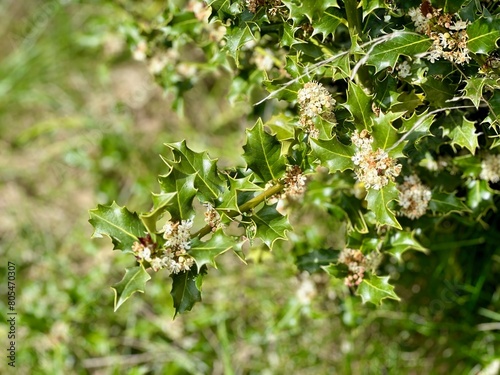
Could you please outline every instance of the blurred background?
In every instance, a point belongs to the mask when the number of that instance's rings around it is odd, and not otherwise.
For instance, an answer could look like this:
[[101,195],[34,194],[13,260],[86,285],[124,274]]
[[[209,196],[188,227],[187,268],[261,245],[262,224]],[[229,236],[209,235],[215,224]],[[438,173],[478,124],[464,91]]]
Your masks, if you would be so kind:
[[[122,278],[124,268],[133,265],[130,257],[112,251],[109,239],[90,240],[92,229],[88,222],[88,209],[114,201],[137,211],[149,209],[150,191],[158,190],[156,175],[168,172],[158,154],[165,152],[163,143],[187,139],[190,147],[219,158],[221,166],[242,163],[234,159],[244,143],[244,129],[252,125],[252,105],[227,101],[230,77],[221,73],[216,80],[200,80],[185,92],[184,105],[179,105],[155,83],[145,63],[134,60],[124,27],[134,19],[125,1],[27,1],[3,0],[0,5],[0,238],[1,310],[0,335],[3,345],[0,374],[447,374],[498,373],[500,312],[493,307],[482,307],[477,304],[484,297],[475,280],[436,284],[446,275],[442,260],[417,253],[406,265],[388,264],[399,278],[401,303],[388,302],[381,308],[362,305],[342,284],[323,275],[299,274],[286,244],[269,253],[251,253],[248,267],[230,255],[220,258],[221,265],[204,279],[204,302],[196,305],[192,312],[173,319],[169,278],[158,274],[149,282],[146,294],[134,296],[115,313],[111,286]],[[7,366],[6,356],[8,327],[5,323],[7,304],[7,261],[16,262],[17,357],[15,370]],[[145,2],[141,9],[144,16],[160,7],[162,2]],[[298,217],[292,218],[299,232],[308,226]],[[491,289],[487,297],[498,304],[498,289]]]

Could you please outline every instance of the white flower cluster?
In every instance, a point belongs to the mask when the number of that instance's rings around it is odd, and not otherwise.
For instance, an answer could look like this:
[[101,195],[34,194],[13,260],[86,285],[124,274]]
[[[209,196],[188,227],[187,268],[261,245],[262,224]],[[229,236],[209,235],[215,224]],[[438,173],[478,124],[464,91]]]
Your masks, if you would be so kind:
[[313,119],[319,116],[328,121],[334,122],[335,118],[333,111],[336,102],[326,88],[320,83],[314,81],[306,83],[298,93],[298,102],[300,109],[300,125],[309,133],[312,138],[316,138],[319,136],[319,132],[315,127]]
[[359,285],[362,282],[366,268],[366,259],[360,250],[357,250],[348,248],[344,248],[339,255],[338,262],[347,265],[349,273],[344,280],[345,285],[350,287]]
[[155,249],[155,245],[150,242],[134,242],[132,249],[136,258],[140,261],[145,261],[150,264],[154,271],[165,269],[170,273],[176,274],[182,271],[188,271],[194,263],[193,258],[186,253],[190,248],[190,231],[192,224],[192,220],[183,220],[180,222],[174,222],[168,221],[164,226],[162,230],[164,239],[166,239],[165,248]]
[[267,6],[267,11],[270,15],[274,17],[279,14],[286,15],[286,9],[287,9],[284,5],[281,0],[246,0],[246,6],[248,10],[252,13],[256,13],[260,7]]
[[467,26],[467,21],[457,20],[453,20],[453,15],[449,14],[442,14],[440,9],[429,7],[428,13],[423,15],[421,8],[411,8],[408,13],[414,23],[417,32],[427,35],[433,40],[433,44],[427,57],[432,63],[441,58],[460,64],[468,63],[470,60],[469,51],[467,47],[468,35],[466,30]]
[[383,150],[379,148],[374,151],[372,148],[373,139],[365,129],[361,133],[355,132],[351,138],[352,142],[359,149],[352,158],[353,163],[356,165],[355,172],[357,179],[364,184],[366,189],[372,188],[376,190],[380,190],[401,173],[402,164],[396,164],[396,160],[392,158]]
[[305,187],[306,177],[302,175],[302,171],[299,166],[294,165],[294,166],[287,168],[287,172],[286,176],[284,180],[284,188],[283,193],[284,197],[296,200],[302,198],[305,191]]
[[424,215],[431,199],[432,194],[430,189],[426,185],[422,184],[418,176],[416,175],[409,176],[405,176],[403,185],[398,185],[399,195],[400,214],[414,220]]
[[221,219],[220,215],[216,209],[209,203],[207,203],[206,206],[207,208],[205,214],[205,222],[211,227],[213,232],[214,232],[223,227],[223,224],[221,223]]
[[398,76],[402,78],[407,78],[405,77],[411,76],[411,67],[407,60],[396,66],[396,70],[398,71]]
[[500,154],[495,155],[493,154],[488,154],[481,163],[481,171],[479,177],[484,180],[490,181],[496,183],[500,181]]

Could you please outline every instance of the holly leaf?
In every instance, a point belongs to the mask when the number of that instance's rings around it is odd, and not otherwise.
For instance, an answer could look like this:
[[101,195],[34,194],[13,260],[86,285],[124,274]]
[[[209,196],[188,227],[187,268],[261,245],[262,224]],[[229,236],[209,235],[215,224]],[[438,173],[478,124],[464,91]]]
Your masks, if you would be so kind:
[[342,263],[331,263],[330,265],[326,266],[322,266],[321,268],[329,274],[329,275],[339,279],[343,279],[347,277],[349,274],[348,266]]
[[342,24],[347,25],[347,21],[343,17],[343,16],[338,10],[333,8],[330,8],[323,12],[320,18],[315,20],[312,24],[314,30],[312,36],[318,34],[322,35],[323,42],[330,34],[334,34],[338,26]]
[[415,113],[409,118],[402,118],[402,126],[397,130],[401,133],[405,133],[406,138],[408,142],[405,148],[405,152],[408,147],[413,147],[419,143],[421,139],[427,136],[432,136],[432,133],[430,132],[430,128],[433,123],[435,115],[427,115],[427,109],[424,113],[420,114]]
[[347,224],[358,233],[368,233],[368,228],[363,213],[362,201],[353,196],[341,193],[339,205],[346,214]]
[[271,117],[265,124],[271,131],[271,135],[275,136],[280,141],[282,141],[294,139],[295,135],[295,128],[297,127],[292,124],[293,118],[289,117],[282,113]]
[[372,274],[368,276],[370,277],[365,277],[357,289],[356,294],[361,296],[363,303],[370,302],[376,305],[381,305],[383,299],[390,298],[399,301],[400,299],[394,291],[394,286],[388,284],[389,276],[380,277]]
[[429,208],[433,213],[437,213],[447,215],[453,212],[470,212],[470,210],[463,202],[463,201],[456,197],[456,193],[432,192],[432,197],[429,203]]
[[196,273],[195,271],[191,270],[170,275],[173,281],[172,285],[171,294],[173,300],[175,311],[174,317],[179,313],[183,313],[191,310],[195,303],[201,301],[201,286],[203,277],[205,272]]
[[[393,146],[399,139],[397,130],[391,125],[393,121],[399,118],[404,114],[400,112],[398,113],[391,112],[385,113],[381,112],[379,116],[374,119],[375,125],[372,132],[373,142],[374,148],[379,148],[386,150]],[[392,158],[404,157],[402,150],[406,143],[402,142],[396,148],[389,151],[388,153]]]
[[496,85],[495,80],[485,77],[472,77],[465,80],[466,84],[464,91],[465,94],[464,97],[470,99],[475,107],[478,110],[480,102],[483,98],[483,95],[482,95],[484,87],[487,84],[492,85]]
[[330,173],[333,173],[337,171],[342,171],[353,168],[353,162],[351,160],[355,153],[355,148],[353,145],[347,146],[341,143],[338,139],[335,138],[331,140],[321,140],[311,139],[311,143],[312,155],[318,159],[321,165],[327,167]]
[[367,203],[367,208],[373,212],[379,224],[392,226],[398,229],[402,229],[393,212],[388,206],[391,201],[398,198],[399,193],[394,183],[391,182],[380,190],[369,189],[366,199]]
[[206,152],[200,153],[195,152],[188,148],[185,141],[180,142],[165,144],[173,152],[173,160],[164,160],[168,165],[186,175],[195,175],[194,186],[197,190],[203,201],[207,201],[215,199],[220,195],[223,189],[224,183],[218,173],[216,159],[211,159]]
[[489,110],[489,114],[488,115],[483,121],[483,123],[489,123],[493,126],[498,124],[500,120],[500,90],[495,90],[492,96],[492,97],[487,100]]
[[228,31],[225,36],[226,44],[224,48],[228,55],[234,58],[237,66],[239,66],[239,52],[242,47],[247,43],[256,40],[247,22],[243,25],[238,28],[228,28]]
[[336,0],[282,0],[282,3],[286,5],[289,10],[289,18],[293,20],[296,25],[305,18],[307,18],[311,24],[316,20],[320,20],[322,17],[326,9],[333,6],[338,6]]
[[365,93],[362,88],[357,85],[350,80],[348,85],[347,100],[343,105],[351,114],[353,117],[353,122],[356,128],[359,132],[364,129],[371,130],[372,123],[373,113],[371,106],[372,101],[370,96]]
[[154,234],[156,231],[156,223],[167,210],[172,203],[172,200],[176,197],[177,193],[175,192],[168,193],[161,193],[157,194],[153,193],[152,196],[153,204],[153,208],[149,212],[140,214],[140,218],[150,233]]
[[286,160],[281,154],[281,144],[275,137],[265,132],[262,121],[260,117],[254,127],[246,131],[247,135],[247,143],[243,148],[245,152],[243,156],[246,161],[249,168],[260,178],[264,181],[276,180],[282,177],[286,170]]
[[168,206],[166,206],[173,220],[179,221],[183,219],[190,219],[194,216],[193,201],[197,191],[194,186],[196,175],[194,174],[190,175],[186,175],[174,169],[171,169],[170,174],[159,176],[159,181],[161,188],[162,186],[163,193],[175,193],[175,195],[169,202]]
[[361,2],[360,6],[362,7],[363,11],[363,19],[365,19],[369,14],[374,12],[374,10],[381,8],[385,8],[387,3],[383,0],[361,0]]
[[409,250],[414,250],[426,253],[429,251],[419,243],[414,237],[414,232],[397,231],[389,237],[389,241],[384,247],[384,251],[392,255],[400,262],[402,261],[402,254]]
[[323,267],[336,262],[338,257],[338,252],[331,249],[317,249],[319,250],[314,250],[306,254],[298,256],[297,259],[296,264],[299,270],[308,272],[311,274],[318,271]]
[[454,145],[467,148],[474,156],[475,151],[478,146],[478,133],[475,132],[474,122],[467,120],[463,114],[459,113],[454,113],[451,115],[446,117],[446,121],[442,127],[443,131],[443,136],[448,136],[451,140],[450,144],[455,149]]
[[469,37],[467,44],[468,49],[473,53],[482,54],[488,54],[497,48],[496,46],[496,42],[500,37],[500,20],[492,17],[479,18],[467,27],[467,33]]
[[470,208],[477,219],[480,219],[485,213],[491,209],[496,211],[496,208],[494,200],[494,193],[489,186],[488,181],[482,180],[472,180],[467,183],[467,192],[466,203]]
[[270,205],[266,205],[260,210],[252,215],[251,218],[255,224],[257,229],[256,232],[256,237],[259,237],[271,250],[276,240],[281,239],[286,240],[286,232],[292,230],[292,228],[288,221],[287,217],[276,211],[277,203]]
[[391,67],[393,70],[401,54],[410,57],[426,52],[431,47],[432,41],[427,37],[413,32],[403,31],[395,31],[388,40],[373,47],[373,50],[368,54],[367,64],[375,66],[376,70],[376,73],[386,68]]
[[457,86],[449,81],[445,81],[436,79],[432,77],[427,77],[427,80],[421,86],[424,91],[426,95],[426,99],[432,107],[437,108],[443,108],[447,106],[447,102],[453,98],[456,92]]
[[226,192],[221,196],[222,202],[216,206],[218,210],[231,211],[239,211],[239,193],[245,192],[249,192],[258,191],[263,189],[251,181],[252,176],[247,176],[243,178],[236,179],[229,177],[230,188],[226,190]]
[[209,240],[205,242],[198,238],[194,238],[191,242],[191,248],[188,252],[194,259],[200,271],[205,264],[209,264],[216,268],[217,268],[215,257],[227,251],[233,247],[235,241],[234,241],[229,237],[220,232],[216,232]]
[[146,230],[137,213],[128,211],[126,207],[121,207],[114,202],[110,206],[98,205],[97,208],[89,211],[90,217],[89,223],[95,228],[91,238],[102,238],[103,235],[110,237],[114,246],[114,250],[118,249],[128,253],[132,253],[132,246],[134,242],[138,241],[138,237],[144,237]]
[[114,305],[114,311],[116,312],[120,306],[136,292],[145,293],[145,285],[147,281],[151,279],[150,275],[147,272],[142,265],[134,267],[125,269],[127,270],[122,280],[118,283],[112,286],[112,288],[115,294]]

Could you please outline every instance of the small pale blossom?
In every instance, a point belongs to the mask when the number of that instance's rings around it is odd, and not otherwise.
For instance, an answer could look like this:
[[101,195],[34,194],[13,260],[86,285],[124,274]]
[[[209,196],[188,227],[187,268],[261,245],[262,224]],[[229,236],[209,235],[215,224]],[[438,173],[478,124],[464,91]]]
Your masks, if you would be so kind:
[[133,49],[132,54],[133,58],[138,61],[143,61],[146,59],[147,55],[148,48],[147,43],[143,40],[141,40]]
[[345,285],[350,287],[359,285],[362,281],[364,277],[365,269],[366,271],[365,257],[360,250],[357,250],[348,248],[344,248],[340,253],[338,258],[338,262],[346,265],[349,273],[344,280]]
[[206,206],[205,218],[205,222],[211,227],[214,232],[223,226],[221,222],[221,218],[220,215],[216,209],[209,203],[207,203]]
[[385,151],[381,149],[373,150],[371,144],[373,141],[367,131],[365,130],[360,133],[356,131],[351,138],[352,142],[359,149],[351,159],[356,167],[355,172],[358,181],[363,183],[367,189],[372,188],[376,190],[380,190],[396,177],[398,176],[401,170],[401,164],[397,164],[395,159],[391,158]]
[[489,154],[481,161],[481,171],[479,177],[484,180],[496,183],[500,181],[500,154],[495,155],[493,154]]
[[284,187],[283,194],[285,198],[293,199],[295,200],[300,199],[304,195],[305,189],[306,177],[302,175],[302,171],[300,167],[295,165],[287,169],[287,174],[284,180]]
[[398,72],[398,76],[402,78],[407,78],[405,77],[411,76],[411,68],[410,64],[406,61],[405,61],[402,63],[397,65],[396,69]]
[[336,102],[326,88],[320,83],[312,81],[305,84],[303,88],[298,91],[298,101],[302,115],[311,118],[318,116],[322,116],[328,119],[332,113],[334,106]]
[[424,215],[426,211],[432,196],[431,190],[426,185],[422,184],[418,176],[416,175],[409,176],[405,176],[403,185],[398,185],[399,195],[400,214],[414,220]]

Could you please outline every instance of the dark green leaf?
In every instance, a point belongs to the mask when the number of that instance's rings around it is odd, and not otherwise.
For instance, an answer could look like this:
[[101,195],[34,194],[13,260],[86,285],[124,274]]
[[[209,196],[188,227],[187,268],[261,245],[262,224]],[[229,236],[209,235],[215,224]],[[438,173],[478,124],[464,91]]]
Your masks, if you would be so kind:
[[456,112],[451,115],[446,117],[446,121],[442,127],[443,131],[443,136],[448,136],[451,140],[450,144],[453,146],[456,145],[467,148],[473,155],[478,145],[478,133],[475,132],[475,123],[466,119],[462,113],[456,113]]
[[370,189],[366,197],[367,204],[367,208],[373,212],[379,224],[385,225],[389,225],[399,229],[402,229],[393,212],[388,206],[391,201],[397,199],[399,194],[395,184],[391,182],[380,190]]
[[247,135],[247,142],[244,148],[245,152],[244,157],[249,168],[260,178],[264,181],[276,180],[282,177],[286,170],[286,160],[281,154],[281,144],[275,137],[265,132],[261,119],[259,119],[253,128],[246,131]]
[[338,252],[331,249],[320,249],[318,250],[314,250],[306,254],[298,256],[296,263],[299,270],[308,272],[311,274],[318,271],[324,266],[337,262]]
[[367,95],[363,90],[363,89],[351,81],[349,81],[349,84],[347,96],[347,101],[342,105],[350,112],[353,117],[353,122],[356,128],[360,131],[364,129],[371,130],[372,120],[374,116],[371,105],[372,101],[371,96]]
[[195,260],[199,271],[204,264],[209,264],[216,268],[215,258],[219,255],[230,249],[235,245],[235,241],[221,232],[217,232],[206,242],[201,241],[199,238],[194,238],[191,242],[191,248],[188,252]]
[[475,21],[467,27],[467,33],[469,37],[467,45],[469,50],[474,53],[481,54],[487,54],[496,49],[496,42],[500,36],[500,20],[495,18],[489,17],[491,18],[481,18]]
[[455,212],[470,212],[469,208],[463,203],[463,201],[456,197],[456,194],[454,193],[433,192],[432,197],[429,203],[429,208],[433,213],[437,213],[446,215]]
[[118,206],[114,201],[111,206],[98,205],[96,209],[90,210],[90,223],[94,228],[93,238],[100,238],[105,235],[111,238],[115,249],[123,250],[125,252],[132,252],[132,246],[134,242],[138,241],[138,237],[142,237],[146,234],[146,229],[136,213],[131,213],[127,208]]
[[175,315],[191,310],[195,303],[201,301],[201,284],[203,276],[203,273],[197,273],[191,269],[190,271],[186,271],[176,274],[172,274],[171,277],[173,281],[171,293],[173,299],[175,311]]
[[129,298],[136,292],[145,293],[145,285],[147,281],[151,279],[150,275],[147,272],[142,265],[126,269],[126,273],[123,278],[120,282],[112,286],[115,294],[114,305],[114,311],[116,312],[119,307]]
[[217,209],[228,211],[239,211],[239,193],[244,192],[251,192],[258,191],[263,189],[251,181],[252,176],[248,176],[238,179],[234,179],[229,177],[230,188],[226,190],[226,191],[222,197],[221,196],[222,202],[217,205]]
[[448,106],[447,101],[452,99],[455,96],[457,85],[451,83],[451,82],[440,80],[430,77],[428,77],[425,83],[424,82],[421,86],[424,91],[426,95],[426,99],[432,107],[437,108],[442,108]]
[[276,240],[281,239],[286,240],[286,232],[292,230],[292,228],[288,221],[287,217],[283,215],[276,210],[277,203],[273,205],[266,205],[259,211],[253,214],[251,217],[257,228],[256,237],[260,238],[271,250]]
[[355,152],[355,148],[353,145],[347,146],[343,144],[335,138],[327,141],[311,139],[311,143],[312,155],[317,158],[322,166],[328,167],[331,174],[337,171],[342,171],[353,168],[353,163],[351,159]]
[[239,66],[239,52],[242,47],[247,43],[256,40],[249,26],[246,23],[238,28],[229,28],[227,33],[225,37],[226,41],[225,49],[229,56],[233,57],[237,65]]
[[394,291],[394,286],[388,284],[389,276],[382,277],[378,276],[372,274],[367,277],[365,277],[357,289],[356,294],[362,297],[363,303],[370,302],[376,305],[381,305],[383,299],[388,298],[400,301],[400,299]]
[[468,189],[466,201],[468,206],[471,208],[474,214],[478,219],[484,215],[489,209],[496,210],[494,199],[494,193],[489,186],[488,182],[484,180],[472,180],[467,183],[467,189]]
[[341,24],[347,25],[346,21],[338,9],[330,8],[324,12],[321,17],[316,20],[312,24],[314,29],[313,36],[317,34],[321,34],[324,41],[330,34],[334,34],[338,26]]
[[427,249],[422,246],[414,237],[414,233],[412,232],[397,231],[389,237],[388,244],[384,247],[384,251],[394,256],[398,261],[402,261],[402,254],[409,250],[414,250],[423,252],[427,254]]
[[282,3],[286,5],[289,10],[289,16],[294,22],[296,24],[306,18],[308,19],[310,23],[314,23],[314,21],[321,19],[325,10],[330,7],[337,6],[337,0],[282,0]]
[[375,66],[377,72],[389,67],[394,69],[395,65],[398,60],[400,55],[404,55],[410,57],[426,52],[432,44],[432,41],[427,37],[416,33],[405,31],[395,31],[388,40],[375,46],[368,56],[367,64]]
[[174,197],[169,201],[168,210],[173,220],[178,221],[185,219],[190,219],[194,216],[193,201],[197,191],[194,187],[194,184],[196,176],[195,174],[187,175],[181,173],[174,169],[172,169],[170,173],[159,177],[160,184],[164,193],[176,193]]

